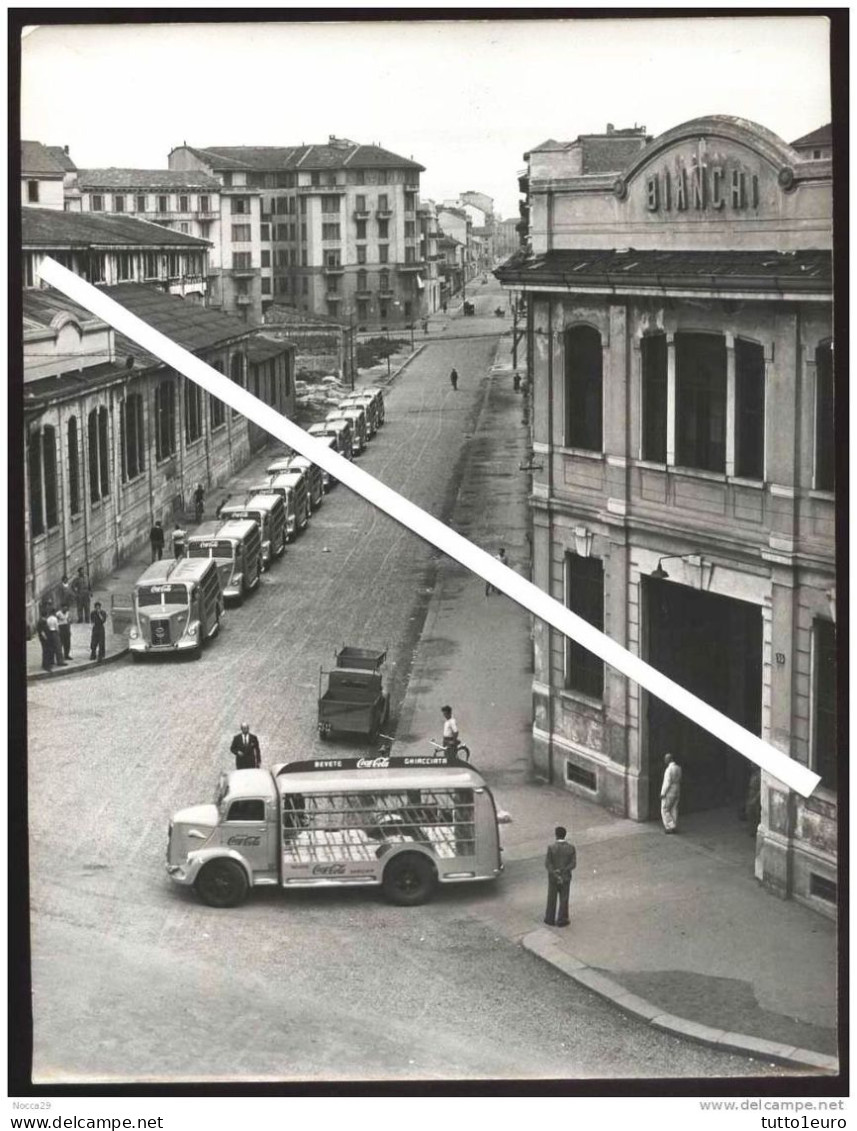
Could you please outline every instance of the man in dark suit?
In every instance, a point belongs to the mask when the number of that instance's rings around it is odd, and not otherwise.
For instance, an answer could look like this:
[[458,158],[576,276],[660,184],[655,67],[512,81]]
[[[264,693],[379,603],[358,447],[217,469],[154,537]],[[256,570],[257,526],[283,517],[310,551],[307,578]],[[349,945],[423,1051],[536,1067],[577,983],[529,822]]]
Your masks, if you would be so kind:
[[261,755],[259,741],[255,734],[250,733],[249,724],[242,723],[240,732],[234,736],[230,749],[236,760],[236,769],[253,768],[261,768]]
[[[548,847],[545,862],[545,866],[548,873],[548,895],[544,922],[548,925],[562,927],[570,925],[568,909],[570,886],[573,870],[576,866],[576,848],[566,840],[567,830],[558,825],[555,829],[555,841]],[[559,905],[557,912],[557,900]]]

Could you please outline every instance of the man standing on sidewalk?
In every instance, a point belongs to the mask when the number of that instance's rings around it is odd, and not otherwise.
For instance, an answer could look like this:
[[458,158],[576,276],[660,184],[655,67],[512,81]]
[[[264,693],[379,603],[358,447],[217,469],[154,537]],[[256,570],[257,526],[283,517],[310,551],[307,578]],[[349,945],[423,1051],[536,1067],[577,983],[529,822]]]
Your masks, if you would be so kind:
[[64,660],[71,660],[71,635],[70,618],[68,608],[68,604],[64,602],[56,615]]
[[150,531],[150,541],[152,553],[152,562],[158,560],[162,560],[164,545],[164,532],[160,521],[156,521]]
[[569,926],[569,895],[573,869],[576,867],[576,848],[566,840],[567,829],[558,825],[555,829],[555,841],[548,846],[545,862],[545,866],[548,874],[548,888],[546,909],[544,922],[548,925],[562,927]]
[[54,609],[51,605],[47,611],[46,621],[49,643],[54,659],[55,666],[60,667],[65,666],[61,639],[59,629],[59,622]]
[[105,625],[109,615],[102,608],[100,602],[96,601],[92,614],[91,644],[90,659],[96,660],[100,663],[104,661],[106,640]]
[[74,595],[77,615],[77,623],[89,623],[90,617],[91,585],[84,572],[84,567],[80,566],[71,584]]
[[666,834],[674,834],[677,829],[677,823],[681,786],[682,771],[671,753],[667,753],[664,758],[665,768],[661,791],[661,811],[663,827]]

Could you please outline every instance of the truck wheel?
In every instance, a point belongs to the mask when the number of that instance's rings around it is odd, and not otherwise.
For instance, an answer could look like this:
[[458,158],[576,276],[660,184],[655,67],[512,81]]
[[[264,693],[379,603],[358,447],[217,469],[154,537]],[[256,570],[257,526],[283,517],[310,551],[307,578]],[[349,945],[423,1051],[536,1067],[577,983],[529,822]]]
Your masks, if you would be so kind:
[[238,906],[244,899],[248,889],[248,881],[244,869],[232,859],[219,859],[207,863],[201,870],[194,885],[198,895],[209,906],[220,908]]
[[395,857],[386,867],[383,877],[383,888],[385,895],[392,903],[402,906],[414,906],[422,904],[432,898],[437,882],[436,873],[431,863],[422,856],[412,853],[405,853]]

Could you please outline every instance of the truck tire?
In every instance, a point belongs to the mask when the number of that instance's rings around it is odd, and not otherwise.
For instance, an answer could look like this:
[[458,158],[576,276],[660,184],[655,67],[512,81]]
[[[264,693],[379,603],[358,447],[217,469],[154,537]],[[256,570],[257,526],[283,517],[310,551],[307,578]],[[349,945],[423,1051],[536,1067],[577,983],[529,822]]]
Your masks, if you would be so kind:
[[247,876],[242,866],[232,859],[216,859],[203,866],[194,884],[198,895],[209,906],[221,908],[238,906],[244,899],[249,886]]
[[424,903],[432,898],[437,884],[437,876],[433,865],[424,857],[415,853],[403,853],[392,859],[385,869],[383,877],[383,886],[384,894],[390,902],[402,906],[416,906]]

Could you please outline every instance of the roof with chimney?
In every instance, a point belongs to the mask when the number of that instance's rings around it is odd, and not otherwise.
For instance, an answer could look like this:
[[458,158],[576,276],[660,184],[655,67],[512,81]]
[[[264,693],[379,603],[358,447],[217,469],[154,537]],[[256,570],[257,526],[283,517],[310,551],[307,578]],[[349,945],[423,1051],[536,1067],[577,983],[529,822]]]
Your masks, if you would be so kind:
[[424,166],[375,145],[363,145],[349,140],[331,137],[327,144],[280,147],[270,146],[219,146],[201,147],[185,146],[189,151],[218,171],[258,171],[262,172],[308,170],[325,170],[343,168],[402,168],[424,171]]
[[221,187],[219,180],[199,170],[174,170],[107,167],[108,168],[81,169],[78,173],[78,185],[85,190],[104,189],[110,191],[125,189],[130,191],[147,190],[154,192],[161,190],[192,189],[200,189],[208,191],[219,191]]
[[72,172],[76,171],[76,165],[72,160],[68,152],[68,147],[62,146],[45,146],[47,150],[62,168],[67,172]]
[[211,246],[210,241],[121,213],[66,212],[47,208],[28,207],[21,210],[21,242],[24,249],[105,247],[116,248],[179,248],[204,249]]
[[25,177],[32,176],[61,179],[65,173],[65,168],[49,148],[39,142],[22,140],[20,144],[21,160],[21,175]]

